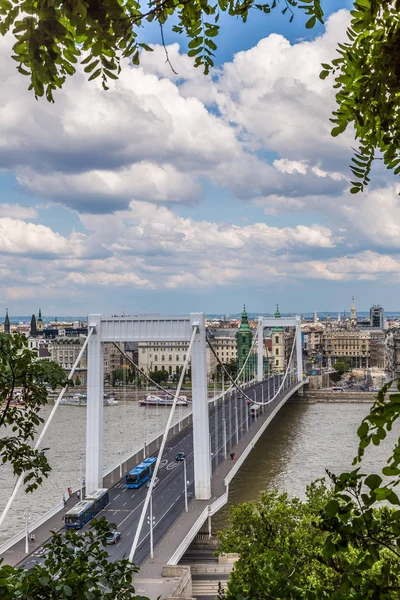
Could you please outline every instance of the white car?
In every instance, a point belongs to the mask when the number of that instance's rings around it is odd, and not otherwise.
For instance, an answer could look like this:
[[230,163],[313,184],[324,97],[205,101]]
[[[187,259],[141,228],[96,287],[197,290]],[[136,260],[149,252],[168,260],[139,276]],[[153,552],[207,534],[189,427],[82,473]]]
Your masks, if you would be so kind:
[[[158,477],[156,477],[154,481],[154,483],[153,490],[158,485],[160,481]],[[150,479],[147,484],[148,489],[149,488],[151,483],[151,479]]]

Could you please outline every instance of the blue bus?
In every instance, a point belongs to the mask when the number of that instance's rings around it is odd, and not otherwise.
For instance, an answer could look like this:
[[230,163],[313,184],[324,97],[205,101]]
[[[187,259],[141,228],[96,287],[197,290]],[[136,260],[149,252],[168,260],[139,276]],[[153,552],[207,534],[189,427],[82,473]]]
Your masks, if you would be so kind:
[[143,485],[146,481],[150,479],[154,471],[156,461],[156,457],[149,457],[143,461],[128,473],[126,475],[126,488],[138,488]]
[[109,494],[107,489],[99,489],[94,492],[78,503],[65,514],[65,525],[66,529],[80,529],[109,503]]

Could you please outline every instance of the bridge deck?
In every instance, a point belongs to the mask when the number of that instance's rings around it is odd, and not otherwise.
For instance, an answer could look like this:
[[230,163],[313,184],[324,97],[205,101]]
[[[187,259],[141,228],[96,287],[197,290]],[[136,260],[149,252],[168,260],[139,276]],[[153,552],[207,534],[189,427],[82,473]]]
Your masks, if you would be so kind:
[[294,392],[304,384],[302,382],[292,388],[270,405],[266,407],[267,409],[243,436],[235,447],[235,458],[233,462],[229,457],[221,463],[213,474],[212,485],[212,497],[206,501],[192,500],[189,505],[188,513],[183,512],[174,523],[154,551],[154,559],[148,558],[141,566],[140,572],[134,581],[137,593],[147,596],[152,600],[156,600],[160,595],[164,598],[168,598],[179,580],[175,576],[163,577],[163,567],[169,564],[176,564],[178,555],[174,550],[180,548],[182,555],[207,518],[202,518],[207,508],[218,502],[220,508],[227,502],[228,492],[225,482],[233,477],[240,465],[245,459],[260,436],[276,414]]

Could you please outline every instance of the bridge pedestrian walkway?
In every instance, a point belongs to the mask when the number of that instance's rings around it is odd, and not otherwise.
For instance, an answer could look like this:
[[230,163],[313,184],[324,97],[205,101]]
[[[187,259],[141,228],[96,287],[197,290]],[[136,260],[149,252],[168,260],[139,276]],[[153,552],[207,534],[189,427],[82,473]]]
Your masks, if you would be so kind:
[[[275,415],[286,402],[304,383],[300,382],[285,392],[272,403],[265,407],[265,411],[257,419],[234,447],[235,459],[231,460],[230,456],[219,464],[212,477],[211,496],[209,500],[198,500],[194,499],[190,502],[187,513],[183,511],[154,550],[154,557],[146,560],[141,566],[140,571],[134,579],[136,593],[155,600],[160,596],[164,599],[177,597],[176,589],[181,583],[183,567],[176,566],[193,539],[204,524],[208,517],[216,513],[228,500],[228,492],[229,484],[252,449]],[[192,598],[190,594],[180,596],[184,598]]]

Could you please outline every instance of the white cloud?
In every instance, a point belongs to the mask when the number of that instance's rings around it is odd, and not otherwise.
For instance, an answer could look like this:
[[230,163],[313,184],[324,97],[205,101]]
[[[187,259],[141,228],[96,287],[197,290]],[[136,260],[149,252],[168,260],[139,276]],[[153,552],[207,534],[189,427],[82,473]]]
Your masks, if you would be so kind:
[[[131,198],[153,202],[181,202],[190,204],[201,199],[203,180],[228,188],[233,196],[249,201],[281,195],[295,199],[314,194],[329,196],[342,193],[344,187],[343,170],[348,168],[346,150],[351,146],[347,135],[331,139],[329,117],[334,104],[334,93],[330,82],[319,80],[320,62],[333,56],[337,39],[343,35],[348,21],[348,13],[341,11],[328,19],[326,33],[312,41],[301,41],[292,45],[283,36],[274,34],[262,40],[253,48],[236,54],[233,60],[213,72],[213,77],[206,78],[179,49],[176,43],[167,49],[178,72],[176,77],[165,62],[164,49],[156,45],[153,53],[142,53],[142,67],[135,68],[125,63],[120,77],[106,94],[97,82],[88,83],[86,75],[80,71],[56,95],[56,105],[50,105],[43,100],[37,103],[25,90],[26,80],[17,73],[10,57],[10,36],[0,39],[0,75],[7,85],[3,86],[3,106],[0,116],[0,162],[16,170],[19,183],[30,192],[84,212],[112,212],[125,207]],[[254,150],[279,154],[273,165],[262,159]],[[218,112],[208,110],[211,104],[218,108]]]
[[27,220],[30,219],[36,219],[38,213],[36,209],[32,207],[22,206],[18,204],[2,203],[0,206],[0,218],[4,217]]

